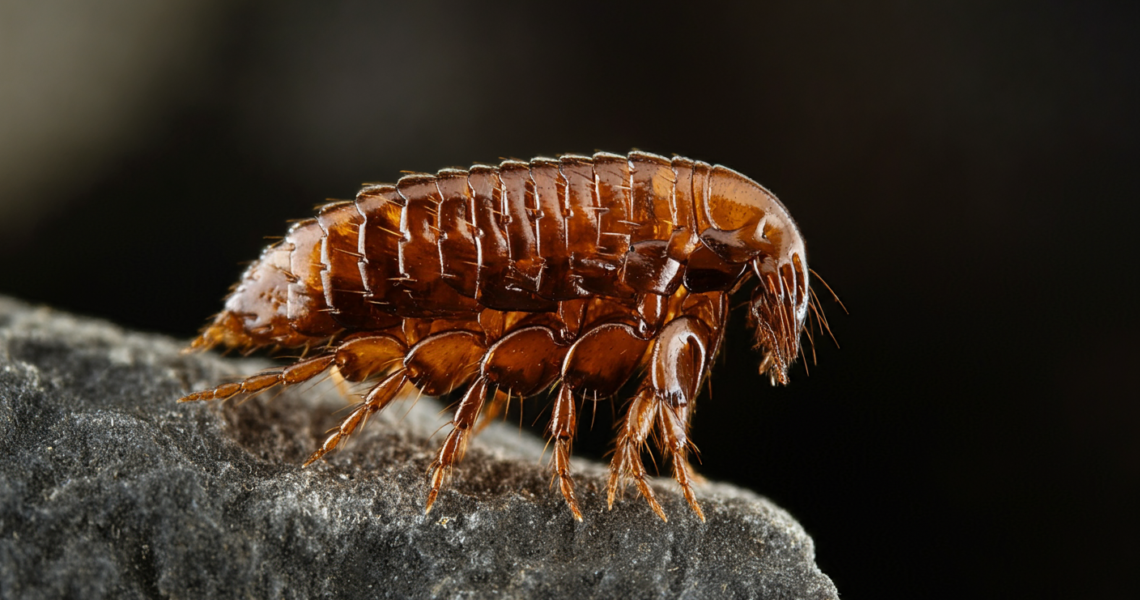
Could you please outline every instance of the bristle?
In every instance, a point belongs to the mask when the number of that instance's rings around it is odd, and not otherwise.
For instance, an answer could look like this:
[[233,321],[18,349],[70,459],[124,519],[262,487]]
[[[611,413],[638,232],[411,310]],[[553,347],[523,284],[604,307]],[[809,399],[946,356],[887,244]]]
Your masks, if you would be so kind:
[[813,276],[817,278],[832,295],[834,300],[841,306],[845,313],[850,314],[838,296],[820,275],[812,269],[809,269]]

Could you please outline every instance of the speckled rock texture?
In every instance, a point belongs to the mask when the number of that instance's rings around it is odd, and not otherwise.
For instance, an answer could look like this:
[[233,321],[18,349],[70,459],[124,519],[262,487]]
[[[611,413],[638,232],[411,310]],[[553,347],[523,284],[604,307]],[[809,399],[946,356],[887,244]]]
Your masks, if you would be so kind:
[[575,522],[550,483],[540,440],[501,423],[492,424],[474,443],[431,513],[424,516],[425,472],[440,438],[428,439],[446,420],[433,400],[397,403],[328,461],[303,469],[300,465],[347,402],[333,384],[305,386],[240,402],[176,404],[180,395],[266,367],[265,361],[181,354],[182,342],[0,298],[0,593],[1,598],[320,598],[838,598],[835,586],[814,564],[814,543],[786,512],[748,491],[710,482],[698,491],[708,522],[695,519],[670,481],[656,481],[657,494],[672,520],[663,524],[632,489],[613,511],[605,510],[605,467],[577,460],[575,475],[585,521]]

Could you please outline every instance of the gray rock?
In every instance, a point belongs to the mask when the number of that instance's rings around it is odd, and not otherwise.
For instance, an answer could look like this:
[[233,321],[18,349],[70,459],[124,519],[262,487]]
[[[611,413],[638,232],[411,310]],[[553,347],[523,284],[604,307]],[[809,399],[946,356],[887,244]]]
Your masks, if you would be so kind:
[[696,520],[671,482],[659,479],[654,485],[671,521],[662,523],[632,489],[613,511],[605,510],[605,467],[580,459],[574,466],[585,522],[575,522],[549,479],[540,440],[501,423],[492,424],[474,443],[431,513],[424,516],[425,472],[440,437],[428,439],[447,420],[433,399],[397,404],[326,462],[303,469],[299,466],[346,403],[333,385],[305,386],[243,402],[176,404],[180,395],[266,366],[264,361],[180,354],[183,343],[0,298],[0,507],[0,598],[250,597],[255,598],[369,597],[402,598],[838,598],[835,586],[814,564],[814,543],[787,513],[751,492],[712,482],[698,490],[708,522]]

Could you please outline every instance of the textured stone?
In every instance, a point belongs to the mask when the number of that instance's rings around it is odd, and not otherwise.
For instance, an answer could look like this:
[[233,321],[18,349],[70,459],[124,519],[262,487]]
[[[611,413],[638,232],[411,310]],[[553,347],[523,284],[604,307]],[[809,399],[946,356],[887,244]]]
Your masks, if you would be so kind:
[[425,472],[440,437],[428,439],[446,420],[434,399],[397,403],[328,461],[303,469],[299,466],[346,404],[333,385],[308,385],[242,402],[177,404],[180,395],[266,366],[265,361],[180,354],[183,343],[0,298],[0,503],[0,598],[250,597],[255,598],[369,597],[508,598],[837,598],[835,586],[815,565],[813,542],[786,512],[748,491],[712,482],[697,490],[708,521],[696,520],[671,482],[659,479],[653,484],[671,521],[662,523],[632,488],[612,512],[605,509],[605,468],[580,459],[573,465],[585,522],[575,522],[556,489],[551,490],[540,439],[497,422],[478,437],[430,514],[424,516]]

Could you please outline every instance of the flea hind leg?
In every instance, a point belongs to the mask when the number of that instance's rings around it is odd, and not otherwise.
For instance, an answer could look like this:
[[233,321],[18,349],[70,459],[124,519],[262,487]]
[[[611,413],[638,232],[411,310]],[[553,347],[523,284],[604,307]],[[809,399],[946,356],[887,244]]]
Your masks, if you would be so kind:
[[309,380],[324,372],[335,363],[339,374],[349,381],[358,382],[388,369],[403,358],[407,351],[403,343],[392,336],[380,334],[349,340],[339,345],[333,352],[327,353],[253,375],[240,382],[229,383],[207,390],[196,392],[181,398],[179,402],[222,400],[241,394],[250,394],[263,391],[277,385],[295,385]]
[[277,368],[250,376],[242,381],[224,384],[211,389],[192,393],[180,399],[179,402],[218,400],[224,400],[239,394],[249,394],[259,392],[279,384],[294,385],[311,379],[322,373],[332,365],[335,359],[333,353],[302,360],[287,366]]
[[400,391],[407,383],[407,373],[402,368],[374,386],[364,397],[363,402],[356,406],[337,428],[333,429],[320,448],[307,459],[303,466],[307,466],[320,459],[333,450],[366,422],[369,417],[383,409],[397,397]]
[[[403,342],[392,336],[380,334],[352,339],[341,344],[336,350],[335,357],[337,371],[345,380],[359,382],[376,375],[391,371],[393,366],[401,363],[408,350]],[[362,400],[341,423],[338,427],[332,430],[321,447],[306,460],[306,466],[328,454],[364,424],[370,416],[379,412],[397,397],[408,381],[407,371],[402,366],[372,387]]]

